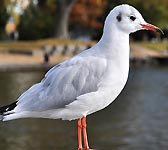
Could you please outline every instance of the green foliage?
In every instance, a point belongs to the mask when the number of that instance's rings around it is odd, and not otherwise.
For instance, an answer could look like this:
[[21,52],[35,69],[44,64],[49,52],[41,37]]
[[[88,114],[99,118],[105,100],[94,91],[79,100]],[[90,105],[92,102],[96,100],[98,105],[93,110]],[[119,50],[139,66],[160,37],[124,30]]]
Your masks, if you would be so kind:
[[20,17],[20,23],[18,27],[20,39],[25,40],[31,40],[43,38],[50,37],[53,35],[54,29],[54,24],[55,16],[51,10],[45,5],[46,7],[41,8],[33,4],[30,4],[29,6]]
[[[20,17],[20,23],[18,27],[20,36],[20,39],[27,40],[37,39],[44,38],[52,37],[54,33],[55,29],[57,29],[56,18],[57,13],[56,12],[60,9],[57,9],[58,4],[58,0],[39,0],[37,5],[33,5],[33,0],[30,0],[31,4],[29,6]],[[160,27],[161,28],[168,28],[168,14],[167,7],[168,9],[168,4],[167,0],[116,0],[107,0],[108,4],[106,5],[108,6],[107,11],[102,18],[106,17],[108,12],[115,6],[119,4],[124,4],[126,3],[132,5],[138,9],[143,15],[143,16],[148,22],[156,25]],[[75,25],[75,23],[71,22],[71,26],[72,30]],[[102,29],[98,31],[96,29],[97,36],[102,30]],[[88,27],[90,26],[86,27],[86,32],[89,31],[90,27]],[[3,14],[1,17],[5,17]],[[92,31],[88,33],[92,34]],[[9,1],[11,0],[7,0],[5,1]],[[93,12],[95,11],[94,9]]]
[[0,39],[4,39],[5,35],[5,26],[9,17],[9,15],[8,14],[3,0],[1,1],[0,2]]
[[77,0],[42,0],[44,1],[38,0],[38,4],[34,4],[32,0],[29,6],[20,17],[20,23],[18,29],[19,29],[20,39],[23,40],[30,40],[44,38],[52,37],[52,36],[56,35],[57,38],[62,38],[60,37],[67,38],[68,36],[67,30],[68,28],[68,19],[70,11],[69,11],[72,5]]

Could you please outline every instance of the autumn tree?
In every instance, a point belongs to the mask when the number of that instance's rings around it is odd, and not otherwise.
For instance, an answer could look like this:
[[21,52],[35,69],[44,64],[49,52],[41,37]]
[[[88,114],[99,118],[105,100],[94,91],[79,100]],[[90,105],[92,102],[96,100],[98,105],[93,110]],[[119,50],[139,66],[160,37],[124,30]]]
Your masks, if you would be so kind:
[[102,30],[104,18],[104,13],[107,5],[107,1],[105,0],[80,0],[73,6],[70,17],[70,22],[71,28],[77,32],[84,31],[80,33],[83,34],[88,34],[92,36],[96,36],[98,35],[96,31],[95,33],[95,30]]
[[[91,38],[95,36],[97,40],[101,34],[102,29],[105,18],[110,11],[113,7],[119,4],[127,3],[137,8],[149,22],[153,23],[163,28],[167,26],[168,11],[167,10],[168,5],[167,0],[154,0],[156,1],[150,0],[146,1],[138,0],[133,0],[135,1],[130,0],[124,1],[126,0],[37,0],[35,4],[34,0],[29,0],[30,4],[23,12],[20,18],[19,31],[22,39],[35,39],[53,37],[59,38],[78,37],[81,35],[89,35]],[[5,0],[10,1],[12,0]]]
[[20,34],[21,39],[34,39],[48,37],[52,36],[54,33],[54,37],[59,38],[66,38],[70,37],[69,34],[69,20],[71,23],[71,32],[76,32],[75,27],[76,29],[76,25],[79,25],[83,27],[83,29],[91,29],[89,30],[84,30],[89,32],[94,29],[100,29],[102,26],[101,16],[102,16],[106,4],[106,0],[98,0],[94,1],[90,0],[43,0],[45,1],[40,1],[35,5],[31,2],[27,9],[26,9],[22,15],[21,15],[19,28]]

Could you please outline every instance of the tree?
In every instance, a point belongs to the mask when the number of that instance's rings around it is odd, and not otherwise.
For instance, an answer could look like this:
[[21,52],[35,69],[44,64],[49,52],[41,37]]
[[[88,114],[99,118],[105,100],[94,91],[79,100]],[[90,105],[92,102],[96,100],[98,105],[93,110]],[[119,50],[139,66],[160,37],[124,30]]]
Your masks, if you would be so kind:
[[69,22],[69,14],[71,10],[72,7],[77,0],[42,0],[44,1],[39,0],[37,4],[34,4],[32,0],[29,5],[25,10],[21,16],[20,19],[19,29],[20,33],[20,38],[26,40],[51,37],[53,36],[57,38],[68,38],[69,36],[68,28]]
[[104,15],[105,9],[107,5],[107,1],[105,0],[80,0],[73,6],[70,17],[70,21],[71,29],[72,27],[74,31],[75,29],[75,33],[78,33],[84,35],[88,35],[92,37],[98,36],[100,30],[102,30],[104,19]]
[[[19,27],[20,35],[22,39],[33,39],[53,37],[60,38],[68,38],[70,37],[69,33],[73,33],[70,35],[84,35],[94,37],[94,39],[98,39],[101,34],[102,29],[104,21],[107,15],[113,7],[119,4],[125,3],[125,0],[37,0],[35,4],[35,0],[29,0],[30,4],[23,12],[20,18],[20,22]],[[142,0],[127,0],[127,3],[135,7],[142,13],[144,18],[150,22],[160,27],[164,27],[167,25],[168,11],[167,12],[168,5],[167,0],[154,0],[156,1],[150,0],[146,1]],[[10,0],[4,0],[7,1],[12,1]],[[11,0],[14,1],[19,1],[17,0]],[[78,36],[73,36],[76,37]]]
[[72,8],[72,7],[75,3],[78,0],[57,0],[56,3],[56,16],[55,21],[56,19],[55,24],[56,24],[55,29],[55,37],[60,38],[67,38],[69,37],[68,30],[68,25],[70,12]]
[[0,39],[4,39],[5,33],[5,26],[9,17],[9,14],[7,13],[6,4],[4,0],[3,0],[1,1],[0,2]]
[[99,30],[102,31],[103,24],[104,18],[103,14],[106,6],[107,4],[106,0],[51,0],[47,0],[41,1],[39,0],[37,4],[33,4],[33,1],[31,1],[29,7],[26,8],[20,18],[20,23],[19,28],[20,34],[20,38],[25,40],[28,39],[35,39],[40,38],[51,37],[52,35],[57,38],[69,38],[69,22],[70,24],[70,29],[71,33],[75,33],[76,35],[77,29],[84,32],[80,34],[88,33],[84,35],[90,35],[90,33],[95,33],[91,35],[91,37],[98,36],[100,32],[95,32],[95,30]]
[[32,3],[31,2],[27,8],[26,8],[24,12],[20,17],[20,22],[18,28],[20,36],[19,36],[21,40],[32,40],[44,38],[51,37],[53,36],[54,22],[54,16],[55,12],[51,11],[51,9],[50,5],[46,4],[44,8],[45,8],[44,10],[40,4],[41,7],[37,6],[39,5],[35,5]]

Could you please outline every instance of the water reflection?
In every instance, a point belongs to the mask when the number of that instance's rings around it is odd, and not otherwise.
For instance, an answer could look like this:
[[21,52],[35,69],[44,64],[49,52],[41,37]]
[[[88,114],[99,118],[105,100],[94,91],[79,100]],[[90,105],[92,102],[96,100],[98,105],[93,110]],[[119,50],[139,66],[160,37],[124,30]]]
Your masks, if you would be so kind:
[[[109,150],[113,149],[118,150],[128,150],[132,149],[139,150],[167,150],[168,144],[168,132],[167,128],[168,124],[168,85],[168,68],[164,67],[143,67],[139,68],[132,68],[130,72],[129,80],[123,92],[114,103],[107,108],[88,117],[88,128],[90,145],[94,148],[102,150]],[[76,149],[77,142],[76,139],[76,122],[74,121],[70,122],[66,121],[43,119],[23,119],[2,123],[0,121],[0,149],[7,150],[49,150],[47,149],[61,150],[65,149],[72,150]],[[40,81],[45,73],[39,72],[30,72],[28,73],[15,73],[5,74],[7,73],[0,74],[0,103],[3,104],[11,102],[15,99],[26,89],[34,83]]]
[[17,99],[18,96],[27,89],[33,84],[40,81],[40,80],[43,76],[44,73],[40,72],[41,73],[33,72],[28,72],[21,73],[23,72],[18,72],[16,73],[1,73],[0,76],[0,91],[1,91],[0,95],[0,99],[1,103],[7,103],[5,102]]

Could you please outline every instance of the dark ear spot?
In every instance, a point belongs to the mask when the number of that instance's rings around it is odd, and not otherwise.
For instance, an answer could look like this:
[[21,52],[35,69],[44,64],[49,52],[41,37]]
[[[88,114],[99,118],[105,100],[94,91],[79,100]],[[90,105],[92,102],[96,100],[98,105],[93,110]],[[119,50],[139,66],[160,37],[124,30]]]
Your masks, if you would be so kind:
[[118,21],[119,22],[122,20],[121,13],[119,13],[116,18]]

